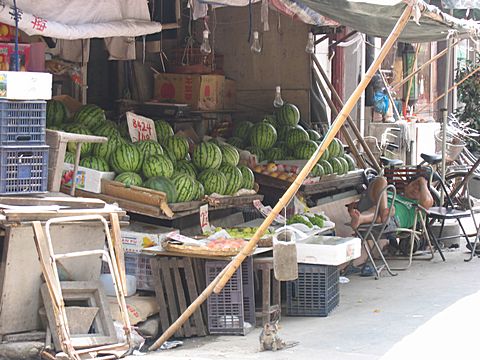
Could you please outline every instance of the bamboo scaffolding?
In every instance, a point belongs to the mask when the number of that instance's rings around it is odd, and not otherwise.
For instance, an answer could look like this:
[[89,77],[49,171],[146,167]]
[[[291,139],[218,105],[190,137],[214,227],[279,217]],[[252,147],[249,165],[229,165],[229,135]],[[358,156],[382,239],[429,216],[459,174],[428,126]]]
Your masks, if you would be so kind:
[[348,115],[351,111],[375,73],[378,69],[412,15],[413,3],[408,3],[406,7],[383,46],[378,56],[367,71],[357,88],[345,104],[317,150],[304,167],[297,178],[275,206],[272,211],[257,230],[255,234],[242,250],[222,271],[190,305],[180,316],[162,335],[148,350],[152,351],[156,350],[178,330],[208,297],[213,291],[219,293],[246,257],[250,255],[261,237],[279,213],[291,200],[302,184],[305,179],[347,119]]

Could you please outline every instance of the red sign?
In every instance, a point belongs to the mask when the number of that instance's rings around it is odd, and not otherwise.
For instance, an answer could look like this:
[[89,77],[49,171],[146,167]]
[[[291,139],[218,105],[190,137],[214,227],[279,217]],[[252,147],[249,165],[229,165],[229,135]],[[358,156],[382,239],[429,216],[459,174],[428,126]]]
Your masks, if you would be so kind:
[[129,132],[132,142],[135,142],[145,140],[157,140],[157,137],[153,120],[136,114],[131,112],[127,112],[127,121]]

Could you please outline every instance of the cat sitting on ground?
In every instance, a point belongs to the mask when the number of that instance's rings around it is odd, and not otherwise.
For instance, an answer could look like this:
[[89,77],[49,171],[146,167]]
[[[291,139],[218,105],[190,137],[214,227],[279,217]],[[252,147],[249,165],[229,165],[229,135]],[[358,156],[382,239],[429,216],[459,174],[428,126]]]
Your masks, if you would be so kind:
[[263,328],[259,338],[260,344],[260,351],[270,350],[273,351],[281,350],[287,348],[295,346],[299,344],[299,342],[295,342],[287,343],[281,339],[278,335],[278,321],[273,322],[269,322],[265,324]]

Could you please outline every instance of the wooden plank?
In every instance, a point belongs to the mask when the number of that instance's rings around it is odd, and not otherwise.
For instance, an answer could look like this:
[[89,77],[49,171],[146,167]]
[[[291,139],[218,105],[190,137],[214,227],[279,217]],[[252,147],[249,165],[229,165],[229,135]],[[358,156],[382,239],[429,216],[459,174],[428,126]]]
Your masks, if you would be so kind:
[[35,211],[34,209],[16,210],[2,210],[1,212],[6,218],[6,222],[16,222],[39,221],[46,221],[52,218],[73,216],[80,215],[100,215],[105,217],[109,217],[110,213],[113,211],[117,213],[121,217],[126,216],[126,211],[112,209],[112,207],[106,207],[102,209],[65,209],[58,211]]
[[115,258],[110,260],[117,262],[118,270],[121,284],[118,285],[123,287],[123,293],[126,294],[127,292],[127,284],[125,266],[125,260],[122,242],[122,239],[118,214],[114,213],[110,213],[110,229],[111,237],[114,249]]
[[240,206],[248,204],[252,204],[254,200],[263,200],[263,195],[259,194],[253,195],[234,196],[222,197],[208,197],[208,201],[209,205],[216,208],[221,207]]
[[[179,314],[183,313],[187,307],[185,296],[185,290],[183,286],[182,279],[181,280],[179,269],[184,266],[183,263],[183,259],[175,257],[176,258],[170,258],[169,261],[170,267],[173,272],[175,282],[177,298],[178,303],[179,307]],[[186,321],[183,326],[184,333],[185,337],[192,337],[192,330],[191,326],[190,321]]]
[[[187,257],[182,259],[189,297],[191,301],[197,298],[199,294],[197,287],[194,273],[193,268],[193,260]],[[195,324],[195,334],[198,336],[206,336],[207,334],[201,307],[195,311],[193,315],[193,319]]]
[[165,331],[169,327],[171,323],[168,316],[168,309],[165,298],[166,293],[166,289],[164,288],[165,282],[161,279],[168,274],[162,274],[162,268],[161,263],[163,260],[159,257],[155,256],[150,259],[150,263],[152,271],[152,277],[157,301],[158,305],[161,324],[162,331]]
[[[164,281],[165,291],[167,295],[169,314],[172,320],[172,324],[179,316],[177,309],[174,289],[172,281],[170,268],[169,259],[168,258],[161,262],[161,268],[164,276]],[[177,336],[184,337],[184,332],[182,327],[180,327],[177,332]]]
[[2,205],[17,206],[44,206],[53,205],[64,206],[68,207],[72,209],[100,209],[105,207],[105,202],[99,199],[89,198],[55,197],[16,197],[2,196],[0,199],[0,208],[2,208]]

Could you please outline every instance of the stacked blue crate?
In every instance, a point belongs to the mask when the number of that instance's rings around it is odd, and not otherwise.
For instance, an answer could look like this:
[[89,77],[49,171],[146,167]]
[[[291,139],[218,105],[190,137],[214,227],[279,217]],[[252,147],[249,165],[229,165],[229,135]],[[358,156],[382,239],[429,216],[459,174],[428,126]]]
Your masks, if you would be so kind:
[[0,195],[39,193],[47,192],[48,174],[48,147],[45,143],[46,119],[46,101],[30,101],[0,100]]

